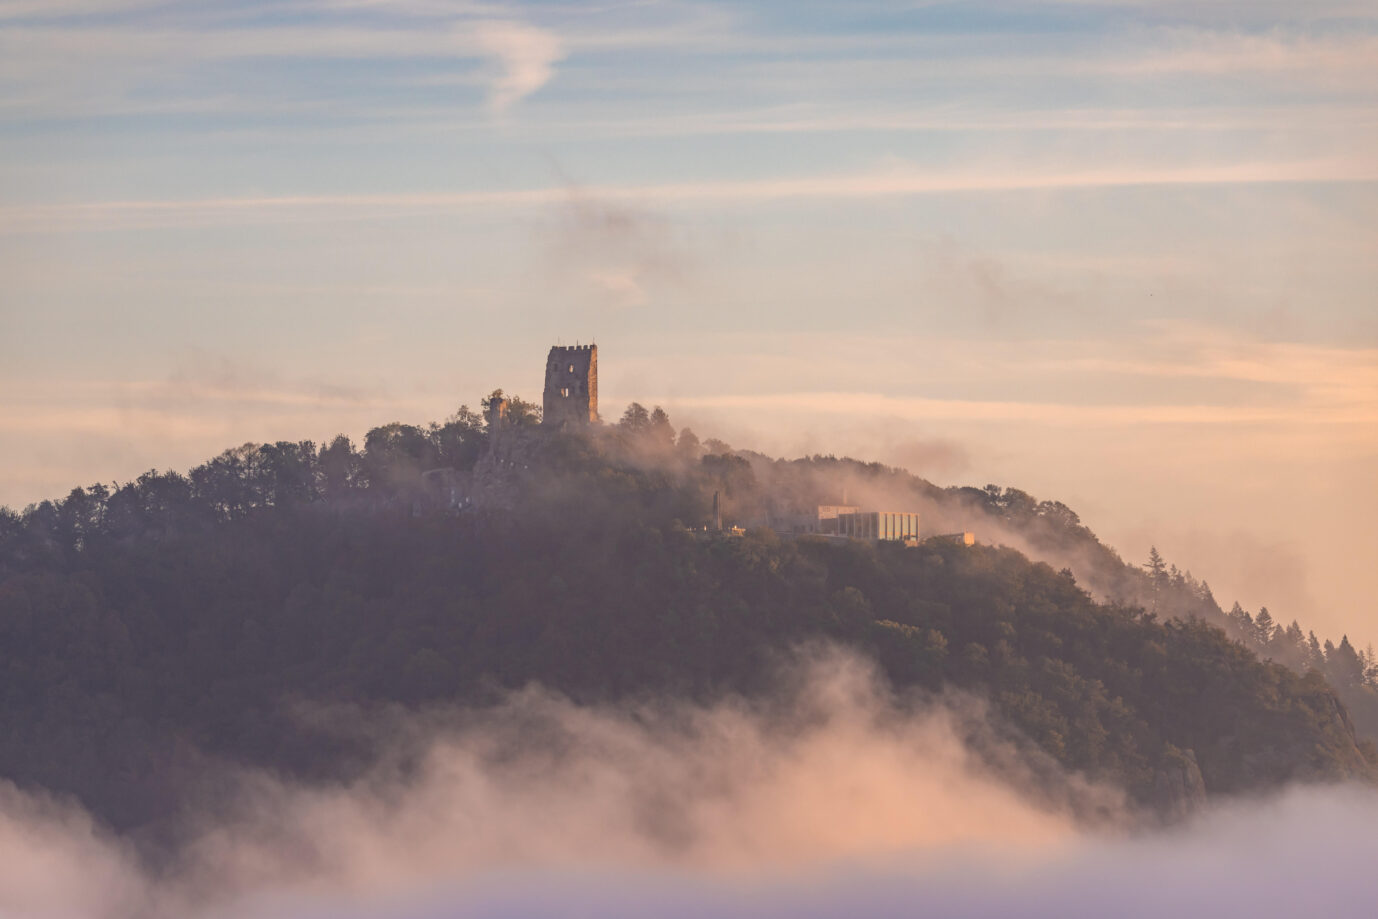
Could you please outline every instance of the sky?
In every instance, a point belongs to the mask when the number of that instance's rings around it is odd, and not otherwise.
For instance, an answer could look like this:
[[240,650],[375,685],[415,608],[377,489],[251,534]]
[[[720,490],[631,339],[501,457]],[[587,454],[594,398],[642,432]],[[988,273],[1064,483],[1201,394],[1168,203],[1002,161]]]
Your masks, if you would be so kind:
[[1364,645],[1378,634],[1378,24],[1374,0],[797,3],[639,2],[516,4],[430,0],[183,0],[0,0],[0,502],[17,508],[84,484],[128,481],[149,468],[185,469],[238,443],[354,436],[382,423],[436,421],[498,387],[537,399],[548,346],[598,341],[603,415],[614,419],[630,400],[662,405],[700,435],[777,454],[840,453],[901,465],[941,485],[1002,483],[1066,503],[1130,561],[1152,546],[1211,585],[1219,598]]

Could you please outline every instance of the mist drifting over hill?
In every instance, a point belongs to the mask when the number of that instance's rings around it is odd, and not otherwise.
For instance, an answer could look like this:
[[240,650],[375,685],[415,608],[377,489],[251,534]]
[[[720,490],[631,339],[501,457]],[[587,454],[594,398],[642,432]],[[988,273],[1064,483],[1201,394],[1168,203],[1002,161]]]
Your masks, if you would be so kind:
[[1047,762],[1029,765],[1014,748],[992,740],[983,704],[957,696],[901,707],[868,662],[830,649],[795,659],[781,675],[796,692],[762,705],[737,698],[709,708],[662,700],[623,707],[582,707],[532,688],[481,712],[431,711],[354,729],[386,731],[396,744],[391,760],[348,783],[321,788],[259,773],[238,775],[236,805],[205,817],[171,866],[153,869],[129,842],[96,827],[79,808],[7,789],[0,807],[0,844],[7,855],[0,877],[5,907],[27,917],[242,917],[246,919],[571,915],[906,916],[917,907],[970,916],[1211,916],[1243,909],[1269,916],[1318,909],[1337,916],[1363,916],[1376,888],[1367,867],[1378,798],[1370,785],[1296,787],[1265,796],[1216,802],[1168,828],[1149,828],[1129,822],[1119,791],[1069,777]]
[[0,0],[0,919],[420,919],[424,917],[1363,916],[1374,914],[1378,762],[1378,310],[1378,5],[1370,0],[1121,0],[533,2],[529,0]]
[[[1162,562],[1128,566],[1064,505],[1006,487],[940,489],[899,469],[826,456],[782,461],[675,430],[666,414],[632,405],[617,425],[542,427],[535,405],[494,393],[485,419],[463,408],[444,423],[376,427],[364,442],[246,444],[183,474],[153,472],[117,489],[95,487],[0,517],[0,626],[10,739],[3,750],[6,906],[36,916],[562,915],[565,897],[612,915],[699,909],[730,914],[895,914],[913,897],[966,913],[1095,914],[1126,898],[1146,915],[1221,902],[1237,889],[1214,874],[1238,869],[1205,854],[1264,833],[1282,847],[1266,856],[1298,861],[1342,913],[1372,886],[1350,872],[1374,813],[1373,662],[1352,650],[1360,672],[1341,688],[1346,658],[1331,644],[1312,668],[1262,660],[1244,642],[1289,640],[1224,614],[1205,583]],[[857,505],[919,513],[927,534],[971,530],[980,538],[874,542],[792,533],[785,522],[843,497]],[[1144,894],[1151,872],[1178,873],[1183,884]],[[1282,903],[1266,884],[1239,895]]]

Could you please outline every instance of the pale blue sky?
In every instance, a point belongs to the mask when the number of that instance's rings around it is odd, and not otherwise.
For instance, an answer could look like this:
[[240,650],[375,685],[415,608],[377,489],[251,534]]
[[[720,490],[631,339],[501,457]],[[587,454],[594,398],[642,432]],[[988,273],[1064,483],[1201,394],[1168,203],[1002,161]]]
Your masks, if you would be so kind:
[[435,419],[497,386],[535,396],[549,343],[598,338],[606,415],[633,399],[660,401],[702,433],[773,451],[836,450],[906,464],[941,483],[1001,481],[1066,501],[1132,558],[1153,542],[1232,598],[1373,637],[1378,532],[1378,2],[715,3],[677,2],[508,4],[407,0],[288,0],[274,3],[0,0],[0,501],[18,505],[92,481],[127,480],[149,466],[184,467],[240,441],[359,434],[376,423]]

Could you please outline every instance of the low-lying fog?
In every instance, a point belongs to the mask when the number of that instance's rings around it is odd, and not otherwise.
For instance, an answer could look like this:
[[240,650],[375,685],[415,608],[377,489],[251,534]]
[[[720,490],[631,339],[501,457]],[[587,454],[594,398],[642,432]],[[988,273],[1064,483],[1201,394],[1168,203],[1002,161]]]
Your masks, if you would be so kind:
[[635,916],[965,916],[1371,915],[1378,888],[1372,860],[1378,833],[1378,792],[1352,787],[1296,788],[1272,798],[1218,804],[1186,825],[1156,830],[1135,819],[1115,793],[1016,754],[986,723],[980,704],[969,698],[895,699],[882,689],[868,665],[852,655],[816,649],[787,666],[782,696],[766,704],[729,699],[707,708],[658,702],[592,710],[531,688],[485,711],[435,711],[422,716],[314,710],[303,716],[386,737],[391,754],[367,776],[345,787],[311,788],[246,774],[230,816],[201,817],[177,858],[152,866],[129,843],[102,833],[78,807],[6,789],[0,800],[0,914],[38,918],[268,917]]

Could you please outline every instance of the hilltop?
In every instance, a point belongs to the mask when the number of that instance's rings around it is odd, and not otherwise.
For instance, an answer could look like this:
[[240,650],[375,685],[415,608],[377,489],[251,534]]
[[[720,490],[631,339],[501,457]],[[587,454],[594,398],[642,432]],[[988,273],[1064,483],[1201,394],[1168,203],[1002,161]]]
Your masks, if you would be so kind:
[[[238,768],[264,769],[310,783],[334,783],[357,773],[380,755],[370,742],[302,716],[303,706],[351,705],[370,710],[488,705],[533,682],[586,704],[650,697],[702,700],[772,693],[772,661],[807,643],[837,643],[875,659],[894,692],[914,704],[953,690],[985,699],[1004,740],[1029,757],[1119,789],[1142,815],[1182,815],[1208,796],[1263,790],[1290,782],[1376,778],[1378,758],[1328,676],[1350,665],[1335,646],[1304,672],[1258,656],[1201,582],[1158,561],[1145,568],[1126,564],[1062,504],[1003,487],[941,489],[905,471],[831,456],[781,461],[675,430],[666,413],[633,405],[618,424],[560,429],[539,425],[536,406],[511,398],[501,422],[462,409],[444,423],[376,427],[358,450],[349,440],[244,445],[183,474],[153,471],[124,486],[76,488],[66,498],[0,514],[0,669],[7,737],[0,749],[0,777],[79,800],[116,830],[157,835],[215,796],[220,776]],[[859,502],[920,513],[927,531],[974,530],[977,545],[934,539],[911,545],[790,536],[758,523],[836,499],[844,489]],[[1357,654],[1358,675],[1341,690],[1361,708],[1374,697],[1372,660]],[[742,524],[738,537],[710,529],[714,493],[722,496],[726,527]]]

